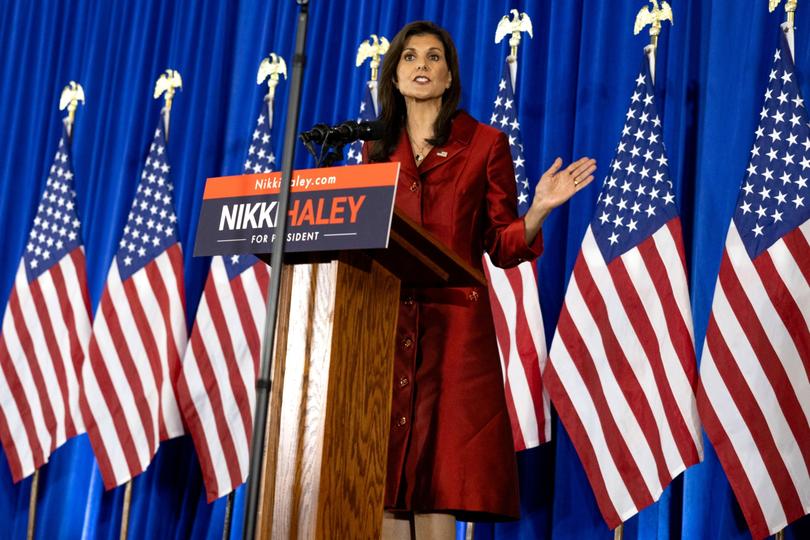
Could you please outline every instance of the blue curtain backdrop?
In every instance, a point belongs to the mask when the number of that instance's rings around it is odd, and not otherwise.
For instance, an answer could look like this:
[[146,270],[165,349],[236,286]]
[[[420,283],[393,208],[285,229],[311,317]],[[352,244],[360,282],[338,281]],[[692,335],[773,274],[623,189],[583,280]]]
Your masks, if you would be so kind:
[[[184,253],[187,314],[192,323],[210,260],[190,256],[205,177],[239,173],[265,89],[254,84],[259,61],[272,50],[291,61],[297,6],[293,0],[194,1],[2,0],[0,12],[0,135],[7,150],[0,154],[0,304],[4,306],[60,133],[59,94],[71,79],[83,84],[88,102],[77,113],[73,146],[75,180],[86,248],[91,302],[96,308],[162,104],[150,98],[155,80],[166,67],[179,70],[185,84],[173,107],[169,148]],[[568,278],[618,138],[646,39],[630,31],[641,0],[508,0],[446,1],[312,0],[300,126],[355,117],[368,70],[353,67],[357,44],[373,32],[391,37],[406,21],[432,19],[452,32],[460,52],[463,107],[479,118],[488,119],[507,45],[492,43],[497,22],[511,7],[530,13],[535,38],[525,37],[519,55],[517,95],[527,166],[535,180],[557,155],[568,161],[584,154],[599,162],[598,181],[553,215],[543,229],[547,249],[539,262],[540,292],[548,340],[552,338]],[[676,26],[664,28],[658,53],[657,84],[672,175],[683,219],[697,345],[700,353],[727,227],[743,175],[783,11],[768,15],[765,0],[671,0]],[[520,454],[523,519],[517,523],[476,527],[477,538],[613,538],[600,516],[580,463],[563,428],[556,424],[553,443]],[[207,505],[191,440],[184,437],[164,443],[150,469],[134,480],[130,538],[221,538],[225,499]],[[123,489],[105,492],[86,436],[76,437],[57,450],[42,469],[37,514],[37,538],[117,538]],[[625,538],[750,538],[715,452],[707,445],[705,461],[675,480],[659,502],[626,523]],[[4,454],[0,455],[0,537],[25,538],[31,479],[13,485]],[[796,64],[805,98],[810,96],[810,6],[800,5],[797,15]],[[288,88],[283,82],[277,91],[274,136],[279,156]],[[810,538],[808,518],[788,528],[787,538]],[[233,538],[241,537],[242,490],[236,498]],[[295,165],[313,165],[299,146]]]

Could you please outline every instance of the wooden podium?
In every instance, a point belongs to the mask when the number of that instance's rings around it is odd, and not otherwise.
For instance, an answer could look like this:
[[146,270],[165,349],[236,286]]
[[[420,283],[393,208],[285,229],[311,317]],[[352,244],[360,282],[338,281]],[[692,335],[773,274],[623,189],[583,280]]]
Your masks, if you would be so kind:
[[394,339],[401,287],[483,286],[485,278],[412,221],[395,210],[388,249],[285,255],[282,279],[263,478],[257,531],[260,538],[379,539],[382,521],[392,387]]

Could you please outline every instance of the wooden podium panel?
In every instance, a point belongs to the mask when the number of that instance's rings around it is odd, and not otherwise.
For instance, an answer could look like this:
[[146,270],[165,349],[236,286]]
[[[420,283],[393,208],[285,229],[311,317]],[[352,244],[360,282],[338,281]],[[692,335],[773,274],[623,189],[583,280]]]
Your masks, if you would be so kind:
[[393,371],[392,357],[401,281],[378,262],[361,252],[346,252],[329,262],[284,266],[281,296],[289,305],[281,305],[274,366],[259,531],[260,538],[328,538],[379,539],[382,520]]

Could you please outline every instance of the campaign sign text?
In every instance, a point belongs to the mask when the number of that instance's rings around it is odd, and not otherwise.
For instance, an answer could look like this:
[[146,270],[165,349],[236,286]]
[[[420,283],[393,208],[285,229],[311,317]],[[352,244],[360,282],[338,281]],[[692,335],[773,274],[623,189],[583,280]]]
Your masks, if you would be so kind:
[[[380,248],[387,247],[397,179],[399,172],[399,163],[374,164],[302,170],[292,172],[290,204],[288,209],[285,252],[293,252]],[[206,183],[194,250],[194,256],[266,253],[272,251],[278,216],[278,198],[281,180],[281,172],[209,178]]]

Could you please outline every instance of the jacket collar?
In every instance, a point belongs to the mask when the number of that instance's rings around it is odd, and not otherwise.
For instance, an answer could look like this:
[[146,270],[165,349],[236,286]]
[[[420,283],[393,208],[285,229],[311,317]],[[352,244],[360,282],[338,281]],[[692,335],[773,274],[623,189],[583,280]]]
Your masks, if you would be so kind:
[[391,161],[400,161],[403,172],[418,176],[446,163],[450,162],[451,158],[469,146],[478,124],[467,112],[459,110],[452,119],[450,134],[448,140],[443,146],[433,148],[425,158],[420,167],[416,166],[407,132],[404,128],[400,135],[400,139],[394,152],[391,156]]

